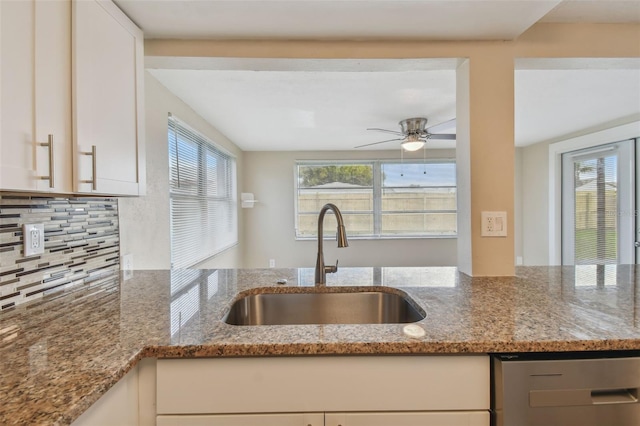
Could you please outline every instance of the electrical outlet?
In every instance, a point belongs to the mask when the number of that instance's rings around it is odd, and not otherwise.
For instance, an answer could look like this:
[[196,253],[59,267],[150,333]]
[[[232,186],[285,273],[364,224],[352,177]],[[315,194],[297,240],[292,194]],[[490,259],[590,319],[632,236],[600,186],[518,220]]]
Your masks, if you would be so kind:
[[124,280],[127,280],[133,276],[133,254],[126,254],[121,256],[121,259],[120,266],[122,273],[123,271],[122,276]]
[[275,260],[276,259],[269,259],[269,267],[271,268],[275,268],[276,265]]
[[507,216],[506,212],[495,211],[491,212],[485,211],[481,213],[481,236],[486,237],[507,237]]
[[44,238],[44,224],[23,224],[23,242],[24,256],[26,257],[38,254],[44,253],[44,247],[45,243]]

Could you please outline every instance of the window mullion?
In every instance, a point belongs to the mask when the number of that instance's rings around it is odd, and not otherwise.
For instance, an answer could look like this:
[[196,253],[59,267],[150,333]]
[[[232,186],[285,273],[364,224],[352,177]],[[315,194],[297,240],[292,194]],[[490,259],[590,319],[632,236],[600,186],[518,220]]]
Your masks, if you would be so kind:
[[382,233],[382,182],[381,161],[375,161],[372,166],[373,168],[373,176],[374,180],[373,185],[373,210],[374,232],[374,236],[380,236]]

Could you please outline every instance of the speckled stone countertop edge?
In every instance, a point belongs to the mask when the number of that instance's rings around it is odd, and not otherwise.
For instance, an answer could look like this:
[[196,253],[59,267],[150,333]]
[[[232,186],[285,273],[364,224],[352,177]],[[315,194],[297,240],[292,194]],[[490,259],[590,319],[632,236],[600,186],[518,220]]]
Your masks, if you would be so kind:
[[141,358],[194,358],[211,357],[286,356],[344,355],[450,355],[473,354],[481,355],[493,353],[601,351],[618,350],[637,350],[640,346],[640,339],[621,339],[616,340],[554,341],[510,342],[394,342],[382,343],[374,342],[352,343],[333,343],[301,344],[289,343],[259,344],[224,344],[165,346],[150,346],[142,349],[134,364],[126,369],[125,373],[135,366]]

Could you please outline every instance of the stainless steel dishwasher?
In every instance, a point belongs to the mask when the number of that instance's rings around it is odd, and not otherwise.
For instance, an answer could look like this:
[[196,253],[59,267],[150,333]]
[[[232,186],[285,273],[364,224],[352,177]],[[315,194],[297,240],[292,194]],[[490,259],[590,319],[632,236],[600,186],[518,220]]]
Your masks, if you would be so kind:
[[508,354],[496,354],[492,356],[492,383],[491,418],[492,426],[640,426],[640,405],[638,401],[640,384],[640,351],[617,351],[611,352]]

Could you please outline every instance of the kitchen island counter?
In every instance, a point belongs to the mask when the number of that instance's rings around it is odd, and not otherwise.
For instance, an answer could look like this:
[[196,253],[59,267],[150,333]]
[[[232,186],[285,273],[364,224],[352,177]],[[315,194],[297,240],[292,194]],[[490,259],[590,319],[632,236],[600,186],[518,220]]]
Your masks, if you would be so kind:
[[[347,286],[385,287],[404,292],[427,314],[418,324],[426,333],[423,337],[412,337],[404,333],[404,324],[341,325],[233,326],[222,321],[232,302],[242,295],[263,291],[290,291],[290,287],[313,287],[313,269],[271,269],[135,271],[132,277],[60,292],[0,314],[0,424],[69,424],[97,400],[143,358],[365,354],[444,354],[510,352],[597,351],[640,349],[638,267],[608,265],[568,267],[519,267],[515,277],[469,277],[452,268],[345,268],[327,277],[328,287]],[[286,285],[276,284],[286,278]]]

